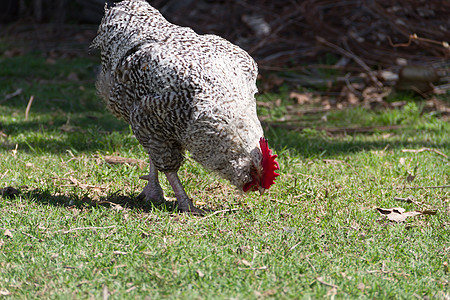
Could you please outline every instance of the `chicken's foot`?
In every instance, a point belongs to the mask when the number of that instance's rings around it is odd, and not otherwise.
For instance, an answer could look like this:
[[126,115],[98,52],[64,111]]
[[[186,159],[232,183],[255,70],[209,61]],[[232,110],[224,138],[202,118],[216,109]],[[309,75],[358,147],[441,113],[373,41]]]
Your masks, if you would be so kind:
[[139,194],[137,198],[157,205],[165,203],[164,194],[162,189],[159,183],[158,176],[158,172],[153,164],[150,158],[150,171],[148,176],[143,176],[140,178],[148,180],[148,184],[145,186],[143,191]]
[[183,186],[176,172],[165,172],[165,174],[174,191],[178,204],[178,209],[182,212],[190,213],[203,216],[207,212],[194,206],[193,202],[188,196],[185,191]]

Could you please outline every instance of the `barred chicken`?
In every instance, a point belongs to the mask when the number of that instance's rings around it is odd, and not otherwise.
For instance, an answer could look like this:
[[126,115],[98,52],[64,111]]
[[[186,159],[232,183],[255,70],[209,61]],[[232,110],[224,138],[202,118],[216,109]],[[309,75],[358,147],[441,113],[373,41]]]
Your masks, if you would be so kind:
[[131,125],[134,134],[149,155],[150,167],[147,184],[140,196],[154,203],[164,202],[163,191],[158,180],[158,172],[164,173],[174,191],[179,211],[201,214],[205,213],[195,206],[186,193],[177,173],[182,163],[185,151],[189,151],[192,158],[208,169],[222,176],[243,192],[258,191],[262,193],[274,183],[279,166],[263,135],[263,131],[257,116],[255,99],[257,70],[257,64],[244,50],[222,38],[214,35],[198,35],[192,29],[171,24],[158,11],[143,0],[130,0],[121,2],[110,8],[105,8],[105,14],[90,48],[99,48],[101,53],[102,69],[96,84],[99,95],[103,98],[111,112]]

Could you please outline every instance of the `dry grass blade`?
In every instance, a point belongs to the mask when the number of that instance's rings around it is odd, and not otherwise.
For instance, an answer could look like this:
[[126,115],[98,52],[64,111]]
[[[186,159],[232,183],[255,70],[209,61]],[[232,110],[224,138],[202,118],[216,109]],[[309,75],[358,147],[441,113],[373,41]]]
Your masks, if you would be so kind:
[[433,152],[444,157],[448,159],[448,156],[440,151],[436,149],[428,148],[424,147],[420,149],[403,149],[402,152],[406,152],[419,153],[427,151],[432,152]]
[[441,189],[450,188],[450,185],[443,185],[439,186],[422,186],[408,187],[404,187],[407,189]]
[[403,198],[401,197],[394,197],[394,200],[399,201],[405,202],[408,203],[412,203],[417,205],[421,204],[419,202],[415,201],[416,200],[412,197]]
[[140,168],[144,168],[147,164],[145,161],[138,159],[128,158],[117,156],[103,156],[104,161],[110,164],[132,164],[139,165]]
[[325,282],[322,277],[317,277],[316,280],[320,283],[327,286],[337,289],[340,288],[337,285]]
[[93,227],[95,226],[87,227],[80,227],[74,228],[67,230],[60,230],[56,231],[57,233],[61,232],[61,233],[65,234],[81,230],[92,230],[107,229],[114,228],[117,226],[113,225],[112,226],[100,227]]
[[25,120],[28,120],[29,112],[34,99],[34,95],[32,95],[29,100],[26,108],[25,115]]
[[237,268],[240,270],[266,270],[269,268],[266,266],[261,266],[263,267],[258,267],[242,268]]
[[208,218],[218,214],[231,212],[236,211],[243,210],[240,208],[231,208],[233,209],[228,209],[216,211],[204,217],[204,218]]

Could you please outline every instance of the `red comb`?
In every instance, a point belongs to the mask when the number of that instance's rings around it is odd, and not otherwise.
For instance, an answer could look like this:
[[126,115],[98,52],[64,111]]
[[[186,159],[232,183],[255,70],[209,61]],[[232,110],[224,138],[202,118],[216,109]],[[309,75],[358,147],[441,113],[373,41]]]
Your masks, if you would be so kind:
[[275,183],[275,178],[280,175],[274,171],[279,169],[279,163],[274,159],[278,156],[272,154],[272,150],[268,146],[268,142],[263,136],[260,140],[260,146],[262,154],[262,159],[261,163],[263,170],[262,178],[261,179],[260,186],[266,189],[269,189],[271,185]]

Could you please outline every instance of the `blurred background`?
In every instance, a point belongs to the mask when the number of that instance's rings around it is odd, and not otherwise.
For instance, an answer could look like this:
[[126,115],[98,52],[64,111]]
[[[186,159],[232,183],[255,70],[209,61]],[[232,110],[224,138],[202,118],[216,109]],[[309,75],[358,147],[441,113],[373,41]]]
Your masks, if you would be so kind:
[[[303,102],[320,101],[323,106],[341,106],[363,105],[367,107],[388,106],[400,106],[404,104],[386,102],[386,96],[393,91],[404,91],[420,98],[432,100],[426,105],[448,115],[446,97],[437,99],[433,95],[447,95],[450,88],[449,62],[450,52],[450,0],[381,0],[377,1],[363,0],[334,1],[330,0],[280,0],[276,1],[260,0],[156,0],[147,2],[160,10],[169,21],[184,26],[189,26],[199,33],[213,33],[225,38],[247,50],[257,60],[261,73],[259,82],[261,93],[273,91],[287,85],[291,87],[311,88],[321,97],[319,101],[308,95],[291,93],[290,97],[299,104]],[[11,57],[35,51],[46,54],[50,59],[59,57],[88,56],[88,44],[94,37],[105,7],[105,0],[0,0],[0,37],[3,42],[0,54],[4,57]],[[106,1],[109,6],[116,1]]]

